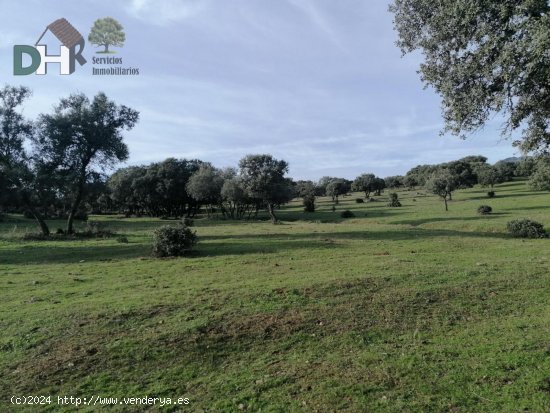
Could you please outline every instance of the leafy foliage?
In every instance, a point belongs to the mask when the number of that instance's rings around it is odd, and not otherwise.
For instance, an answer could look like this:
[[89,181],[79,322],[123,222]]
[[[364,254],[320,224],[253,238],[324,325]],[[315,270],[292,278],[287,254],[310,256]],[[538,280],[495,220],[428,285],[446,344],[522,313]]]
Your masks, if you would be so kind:
[[515,220],[508,222],[507,226],[507,230],[515,237],[520,238],[544,238],[548,236],[542,224],[528,219],[521,219],[519,220]]
[[443,116],[446,124],[445,130],[460,136],[482,128],[493,113],[499,112],[507,116],[505,134],[525,126],[522,142],[516,142],[524,151],[547,150],[550,146],[550,54],[550,3],[546,0],[494,0],[480,1],[462,0],[434,2],[430,0],[395,0],[389,8],[394,14],[395,27],[399,35],[398,45],[404,54],[419,50],[425,58],[419,69],[423,81],[434,88],[442,97]]
[[348,210],[345,210],[341,212],[340,215],[342,218],[351,218],[355,217],[355,215],[352,211]]
[[445,204],[445,209],[448,210],[448,200],[452,197],[452,192],[456,190],[458,186],[459,180],[457,176],[453,174],[447,169],[441,169],[433,174],[430,179],[426,183],[426,189],[436,195],[440,196],[444,200]]
[[485,215],[487,215],[491,213],[493,208],[487,205],[480,205],[477,209],[478,214]]
[[544,157],[539,160],[536,164],[534,172],[529,181],[529,185],[532,189],[540,191],[550,191],[550,158]]
[[196,233],[186,226],[180,224],[177,226],[171,226],[167,225],[160,227],[153,232],[153,250],[152,252],[155,257],[171,257],[182,256],[192,248],[196,244],[197,240]]
[[251,198],[259,199],[266,206],[273,223],[277,221],[274,211],[275,206],[286,203],[292,199],[292,192],[291,181],[284,176],[288,171],[288,165],[286,161],[282,160],[278,160],[267,154],[262,155],[249,155],[240,160],[239,164],[240,172],[240,177],[242,181],[243,187]]
[[389,207],[401,207],[402,205],[400,201],[398,199],[398,194],[396,193],[390,193],[390,201],[388,204]]

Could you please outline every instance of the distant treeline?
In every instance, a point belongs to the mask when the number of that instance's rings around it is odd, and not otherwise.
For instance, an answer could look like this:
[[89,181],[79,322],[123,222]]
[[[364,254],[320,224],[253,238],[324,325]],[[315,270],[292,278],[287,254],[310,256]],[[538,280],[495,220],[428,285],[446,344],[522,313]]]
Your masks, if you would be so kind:
[[55,218],[67,219],[66,233],[72,233],[74,219],[86,219],[88,214],[123,214],[127,216],[149,216],[171,218],[192,217],[202,209],[207,215],[235,219],[255,218],[260,210],[266,210],[274,223],[277,219],[275,212],[278,207],[296,197],[302,198],[305,212],[314,212],[316,196],[330,196],[336,205],[340,197],[353,191],[362,192],[367,199],[372,195],[380,195],[384,189],[429,187],[431,192],[450,197],[453,190],[477,185],[490,186],[510,180],[515,176],[529,177],[533,189],[550,190],[550,157],[544,156],[505,160],[490,166],[484,156],[470,156],[451,162],[435,165],[418,165],[402,176],[378,177],[371,173],[361,174],[353,180],[326,176],[316,181],[294,181],[287,176],[289,164],[268,154],[246,155],[235,168],[219,169],[207,162],[196,159],[169,159],[147,165],[126,167],[109,174],[117,164],[129,157],[128,149],[123,139],[123,131],[132,129],[139,119],[139,112],[110,100],[101,92],[91,99],[79,93],[60,100],[51,113],[41,115],[34,121],[26,120],[18,109],[31,94],[28,88],[6,86],[0,90],[0,220],[2,212],[18,212],[36,220],[43,234],[48,235],[50,231],[46,219]]

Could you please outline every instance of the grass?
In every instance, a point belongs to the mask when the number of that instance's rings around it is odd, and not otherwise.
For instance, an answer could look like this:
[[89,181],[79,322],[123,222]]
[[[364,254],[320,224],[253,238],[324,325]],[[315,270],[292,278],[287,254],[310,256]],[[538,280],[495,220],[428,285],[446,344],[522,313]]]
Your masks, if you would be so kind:
[[[481,187],[457,192],[446,213],[442,202],[419,191],[399,191],[402,208],[386,208],[387,196],[378,197],[379,202],[355,204],[356,195],[344,198],[334,213],[329,199],[319,199],[316,213],[303,213],[298,201],[279,210],[280,226],[264,221],[195,220],[199,243],[193,257],[157,260],[150,257],[151,231],[167,221],[145,218],[93,217],[104,221],[108,229],[128,237],[128,244],[117,243],[116,237],[97,240],[22,242],[24,232],[35,231],[33,222],[11,215],[1,224],[0,257],[0,406],[2,411],[15,411],[7,401],[12,394],[28,394],[119,397],[189,397],[192,412],[541,412],[550,411],[550,241],[513,239],[505,233],[506,222],[518,218],[531,218],[550,227],[550,193],[530,192],[523,181],[496,186],[497,197],[489,200]],[[179,406],[135,407],[130,411],[179,412]],[[75,407],[51,405],[33,411],[70,412]],[[492,206],[494,213],[485,217],[475,213],[480,203]],[[354,211],[355,219],[339,218],[343,209]],[[126,412],[126,406],[114,406],[107,411]],[[98,411],[93,407],[81,406],[81,411]],[[63,223],[51,222],[54,229]]]

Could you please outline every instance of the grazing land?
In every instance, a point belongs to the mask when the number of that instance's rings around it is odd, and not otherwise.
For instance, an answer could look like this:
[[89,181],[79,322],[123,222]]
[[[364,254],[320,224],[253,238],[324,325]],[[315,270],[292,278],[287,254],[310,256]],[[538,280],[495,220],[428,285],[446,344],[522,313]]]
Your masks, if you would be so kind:
[[[189,407],[136,407],[130,411],[257,412],[539,412],[550,411],[550,240],[513,239],[505,232],[508,220],[528,217],[550,227],[550,192],[531,192],[523,180],[495,186],[496,198],[488,199],[484,188],[456,191],[446,213],[442,200],[423,191],[399,191],[400,208],[387,208],[388,192],[376,198],[377,202],[355,203],[358,194],[342,198],[334,213],[330,198],[318,198],[316,213],[306,213],[298,200],[277,211],[282,223],[273,226],[267,219],[254,221],[194,220],[199,242],[191,256],[175,259],[151,258],[151,232],[167,220],[96,215],[90,219],[103,221],[108,229],[127,237],[128,243],[117,242],[117,237],[66,241],[22,241],[24,232],[36,232],[34,222],[15,215],[6,216],[0,226],[0,400],[4,403],[12,394],[93,395],[108,397],[189,397]],[[75,411],[74,406],[51,405],[36,411]],[[480,204],[490,205],[494,212],[486,217],[475,213]],[[349,208],[356,217],[342,220],[339,214]],[[129,407],[114,406],[106,411],[127,412]],[[94,407],[80,406],[80,411],[98,411]],[[64,224],[50,222],[51,229]]]

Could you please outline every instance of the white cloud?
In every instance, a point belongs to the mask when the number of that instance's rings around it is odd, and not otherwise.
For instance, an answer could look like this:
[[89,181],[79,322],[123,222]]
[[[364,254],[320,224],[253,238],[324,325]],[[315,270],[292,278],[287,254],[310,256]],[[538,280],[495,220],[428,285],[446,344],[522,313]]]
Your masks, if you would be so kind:
[[131,15],[139,19],[155,25],[163,25],[179,21],[196,15],[202,11],[206,6],[207,0],[131,0],[127,10]]

